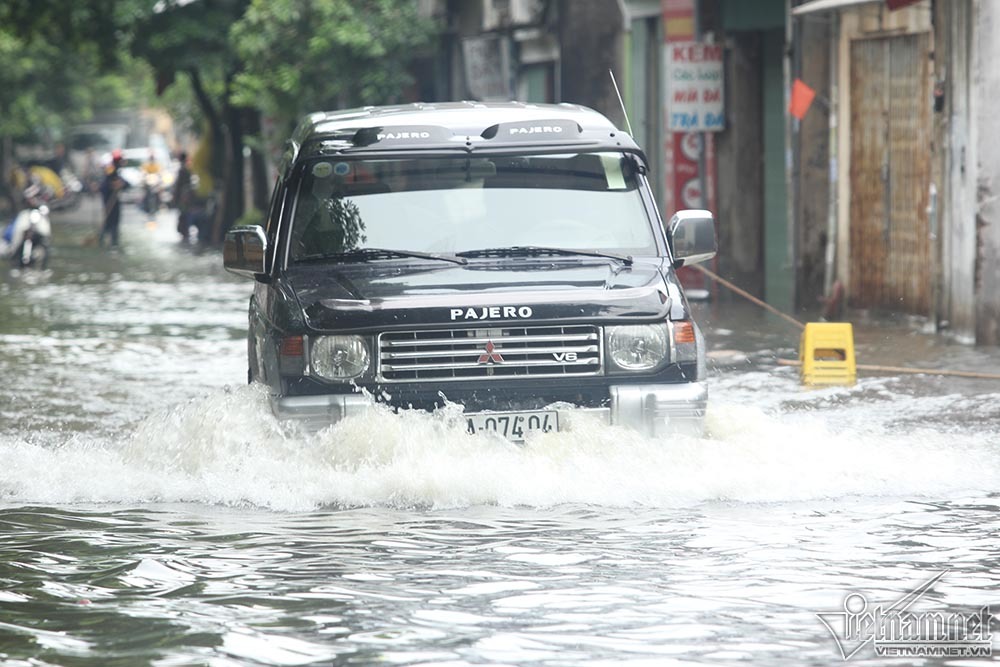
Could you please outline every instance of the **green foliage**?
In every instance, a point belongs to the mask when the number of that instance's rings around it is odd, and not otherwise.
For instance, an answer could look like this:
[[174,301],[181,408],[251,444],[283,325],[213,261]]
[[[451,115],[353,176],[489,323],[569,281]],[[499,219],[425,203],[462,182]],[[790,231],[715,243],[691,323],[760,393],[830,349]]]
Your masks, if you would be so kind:
[[31,51],[41,46],[56,45],[65,53],[72,54],[85,50],[95,58],[102,71],[118,65],[121,53],[118,48],[117,39],[121,19],[128,14],[115,10],[119,4],[129,4],[139,8],[152,0],[83,0],[68,2],[41,2],[37,0],[3,0],[0,4],[0,25],[24,40],[24,46]]
[[33,141],[57,138],[67,126],[90,118],[96,109],[138,106],[151,89],[142,83],[149,78],[148,66],[129,57],[121,42],[121,23],[150,4],[152,0],[75,0],[71,3],[30,0],[2,0],[0,7],[0,136]]
[[[179,2],[175,0],[165,0],[155,11],[147,13],[136,12],[130,41],[132,52],[150,63],[157,73],[168,77],[178,72],[197,70],[219,73],[237,67],[237,58],[228,38],[228,28],[243,15],[249,4],[249,0],[201,0],[194,2]],[[205,80],[214,78],[210,74]]]
[[418,50],[429,44],[434,24],[418,16],[415,0],[369,0],[362,3],[349,0],[253,0],[243,18],[231,28],[231,41],[245,65],[234,81],[234,99],[239,104],[258,108],[287,127],[306,112],[354,105],[388,103],[398,100],[412,79],[405,69]]
[[[64,0],[0,0],[0,139],[53,140],[68,126],[89,119],[96,110],[138,108],[154,103],[169,108],[182,127],[208,128],[194,162],[202,172],[201,186],[227,192],[220,218],[223,228],[242,212],[242,174],[235,167],[245,145],[254,148],[254,161],[270,152],[262,136],[246,136],[259,130],[257,111],[274,120],[282,140],[300,116],[309,111],[399,101],[411,80],[407,66],[430,42],[435,26],[418,15],[417,0]],[[0,168],[8,157],[6,149],[0,151]],[[258,160],[253,174],[265,173]]]
[[[228,38],[229,27],[244,15],[250,0],[159,0],[152,11],[143,15],[140,11],[132,26],[130,44],[132,53],[148,62],[154,70],[159,89],[165,93],[164,100],[182,126],[192,129],[206,126],[210,131],[203,137],[201,155],[210,161],[198,166],[202,169],[199,190],[212,188],[216,178],[223,177],[223,144],[225,134],[222,126],[231,107],[230,82],[241,64]],[[213,141],[220,145],[210,147],[206,142]],[[145,0],[118,0],[135,3]],[[196,115],[207,121],[204,125]]]
[[[434,25],[417,15],[416,0],[203,0],[76,0],[64,3],[33,0],[0,0],[0,136],[28,137],[48,133],[89,118],[96,109],[140,106],[153,100],[156,79],[171,109],[193,117],[207,102],[219,109],[232,105],[260,110],[287,128],[306,111],[397,101],[411,80],[406,68],[412,56],[429,43]],[[198,77],[198,90],[193,90],[183,72]],[[202,95],[199,105],[194,103],[195,92]]]

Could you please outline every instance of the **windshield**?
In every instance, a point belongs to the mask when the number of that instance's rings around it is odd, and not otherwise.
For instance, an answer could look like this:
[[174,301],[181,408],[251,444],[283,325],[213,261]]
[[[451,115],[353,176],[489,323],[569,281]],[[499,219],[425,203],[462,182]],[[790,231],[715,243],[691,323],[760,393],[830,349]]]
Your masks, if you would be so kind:
[[621,153],[583,153],[575,154],[478,157],[363,160],[325,159],[307,164],[300,182],[293,217],[289,253],[292,261],[371,248],[437,253],[452,253],[512,246],[537,246],[608,251],[625,254],[656,255],[652,225],[639,190],[639,180],[633,159]]

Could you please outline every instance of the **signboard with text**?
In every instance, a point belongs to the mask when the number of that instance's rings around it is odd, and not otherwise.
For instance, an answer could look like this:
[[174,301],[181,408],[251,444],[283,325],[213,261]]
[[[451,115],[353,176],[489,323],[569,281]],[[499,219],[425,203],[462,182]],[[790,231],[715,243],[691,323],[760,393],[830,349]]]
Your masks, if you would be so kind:
[[693,132],[711,132],[724,130],[723,74],[723,46],[690,41],[686,42],[668,42],[665,47],[666,57],[667,124],[670,131]]

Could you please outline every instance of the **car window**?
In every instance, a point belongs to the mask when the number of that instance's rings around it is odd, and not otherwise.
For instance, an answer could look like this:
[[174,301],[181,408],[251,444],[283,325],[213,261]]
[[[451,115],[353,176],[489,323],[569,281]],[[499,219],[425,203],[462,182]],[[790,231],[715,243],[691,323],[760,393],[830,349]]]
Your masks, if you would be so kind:
[[457,252],[488,247],[532,245],[656,254],[651,222],[639,190],[639,178],[631,158],[621,153],[581,153],[577,154],[371,160],[319,160],[306,165],[299,178],[290,243],[291,260],[370,247],[427,252]]

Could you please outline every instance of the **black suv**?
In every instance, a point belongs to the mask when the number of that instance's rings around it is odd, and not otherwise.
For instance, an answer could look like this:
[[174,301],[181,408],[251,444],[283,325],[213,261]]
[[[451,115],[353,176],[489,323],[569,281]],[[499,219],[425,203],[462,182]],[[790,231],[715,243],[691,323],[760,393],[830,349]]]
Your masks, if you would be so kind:
[[325,425],[360,412],[376,400],[400,408],[432,410],[447,401],[463,404],[471,432],[490,430],[519,441],[532,432],[572,428],[573,415],[585,411],[652,436],[675,430],[700,431],[706,400],[704,343],[675,274],[675,267],[712,258],[716,249],[714,222],[709,211],[680,211],[663,227],[648,183],[646,158],[633,139],[595,111],[575,105],[448,103],[367,108],[309,115],[298,125],[283,156],[265,227],[239,227],[227,233],[224,250],[225,268],[257,280],[249,309],[249,378],[269,386],[275,415]]

